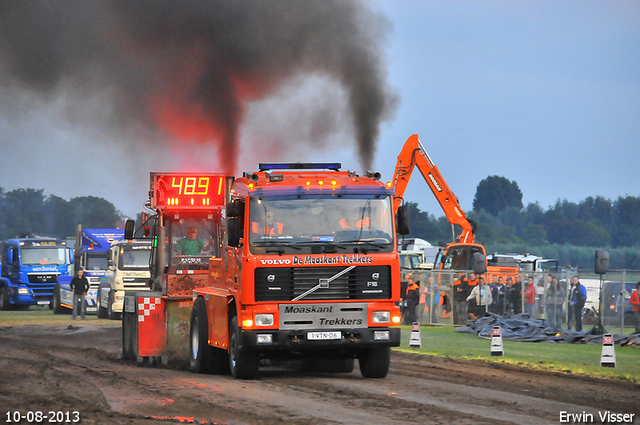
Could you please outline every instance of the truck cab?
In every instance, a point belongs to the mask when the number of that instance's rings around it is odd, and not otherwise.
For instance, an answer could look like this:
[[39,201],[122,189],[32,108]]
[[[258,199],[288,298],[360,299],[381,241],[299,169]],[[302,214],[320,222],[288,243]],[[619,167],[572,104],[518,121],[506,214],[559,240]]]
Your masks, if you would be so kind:
[[354,172],[340,171],[332,164],[281,164],[273,165],[260,164],[258,173],[246,173],[240,178],[190,173],[151,173],[150,207],[156,209],[152,263],[153,290],[149,292],[126,291],[123,317],[123,353],[129,358],[187,359],[193,372],[231,373],[234,378],[254,379],[263,361],[299,358],[310,363],[328,362],[333,371],[351,372],[358,358],[362,375],[369,378],[383,378],[388,372],[391,347],[400,345],[400,312],[396,304],[400,299],[399,269],[392,188],[379,181],[378,172],[360,176]]
[[108,266],[107,255],[112,243],[121,239],[124,234],[124,229],[82,229],[78,224],[76,235],[73,266],[69,275],[60,277],[54,290],[53,307],[54,314],[69,313],[73,308],[73,292],[70,287],[70,283],[77,270],[82,269],[89,283],[89,289],[85,297],[85,308],[87,313],[96,313],[98,289],[101,283],[107,280]]
[[73,261],[72,250],[68,248],[65,241],[56,238],[30,237],[29,238],[9,239],[2,244],[2,264],[0,282],[0,310],[21,309],[27,309],[33,305],[46,305],[52,307],[54,288],[60,276],[65,276],[69,274],[69,268]]
[[99,318],[108,318],[112,320],[120,320],[123,309],[125,291],[150,291],[149,283],[151,278],[150,267],[150,258],[152,247],[152,239],[137,239],[135,240],[122,240],[114,242],[107,253],[107,268],[106,279],[103,279],[98,290],[97,301],[97,313]]

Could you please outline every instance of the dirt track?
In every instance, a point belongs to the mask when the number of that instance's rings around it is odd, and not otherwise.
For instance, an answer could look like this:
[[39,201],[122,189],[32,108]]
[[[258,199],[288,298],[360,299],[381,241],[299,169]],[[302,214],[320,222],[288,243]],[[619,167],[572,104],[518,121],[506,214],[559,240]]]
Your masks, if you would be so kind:
[[593,414],[595,423],[600,423],[598,412],[635,413],[634,423],[640,423],[640,384],[582,378],[567,374],[531,371],[511,366],[471,361],[459,361],[393,351],[391,369],[387,378],[380,380],[364,380],[357,369],[351,374],[312,374],[284,368],[263,368],[257,381],[236,381],[227,376],[200,375],[180,370],[143,366],[119,359],[121,337],[119,324],[95,326],[95,321],[74,322],[72,329],[66,326],[28,326],[0,327],[0,401],[2,420],[7,421],[7,411],[63,411],[80,411],[82,424],[145,424],[186,421],[198,423],[254,424],[404,424],[409,423],[454,424],[560,424],[560,412]]

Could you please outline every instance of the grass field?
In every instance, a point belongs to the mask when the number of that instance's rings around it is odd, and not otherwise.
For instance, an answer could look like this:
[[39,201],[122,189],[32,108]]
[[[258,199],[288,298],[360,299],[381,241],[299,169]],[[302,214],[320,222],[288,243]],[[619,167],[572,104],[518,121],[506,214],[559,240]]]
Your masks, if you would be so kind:
[[26,311],[0,311],[0,326],[40,325],[62,325],[87,326],[120,326],[120,322],[106,319],[98,319],[95,314],[86,314],[86,321],[81,321],[79,316],[74,322],[71,314],[64,314],[54,315],[52,311],[47,307],[31,307]]
[[[409,343],[411,330],[411,326],[402,326],[402,343],[398,350],[410,352],[418,352],[434,356],[458,358],[507,363],[515,365],[527,366],[568,373],[583,374],[590,376],[618,378],[640,383],[640,348],[615,346],[616,368],[606,368],[600,366],[602,346],[597,344],[586,344],[538,343],[503,341],[504,356],[491,356],[490,341],[473,335],[454,332],[454,328],[450,326],[421,326],[422,349],[409,348]],[[42,325],[77,326],[119,326],[121,322],[104,319],[99,319],[94,315],[87,315],[87,320],[72,321],[69,314],[55,315],[47,308],[33,307],[26,311],[0,311],[0,326]]]
[[399,350],[410,352],[419,352],[435,356],[481,360],[492,362],[500,362],[522,366],[525,365],[549,370],[580,374],[597,377],[619,378],[636,382],[640,382],[640,348],[615,346],[616,368],[600,367],[602,345],[596,344],[579,344],[545,343],[503,341],[504,356],[491,356],[490,339],[483,339],[471,334],[455,333],[453,327],[421,326],[421,349],[409,348],[409,343],[411,330],[411,326],[402,326],[402,344]]

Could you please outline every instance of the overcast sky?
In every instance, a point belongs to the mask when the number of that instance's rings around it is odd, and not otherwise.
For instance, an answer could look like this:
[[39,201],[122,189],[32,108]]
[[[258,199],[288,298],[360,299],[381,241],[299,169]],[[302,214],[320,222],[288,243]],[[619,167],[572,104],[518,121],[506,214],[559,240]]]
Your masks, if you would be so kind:
[[[379,43],[386,83],[396,96],[395,112],[382,123],[372,167],[390,181],[401,147],[409,136],[416,133],[465,210],[471,210],[476,187],[486,176],[497,175],[516,181],[522,191],[524,204],[537,201],[545,210],[559,198],[578,202],[589,196],[602,196],[614,200],[619,196],[640,196],[640,1],[436,1],[380,0],[367,3],[372,10],[387,18],[386,33]],[[108,199],[124,214],[133,215],[141,210],[148,193],[149,171],[205,171],[218,162],[217,153],[208,144],[174,145],[149,143],[146,132],[132,128],[116,134],[105,133],[102,126],[92,126],[68,113],[69,98],[61,90],[41,99],[36,93],[25,93],[19,108],[0,109],[0,186],[6,190],[33,188],[65,198],[90,195]],[[316,76],[290,80],[269,96],[249,104],[242,128],[237,173],[254,169],[258,161],[341,161],[344,168],[364,172],[354,144],[333,134],[313,149],[289,143],[285,152],[269,144],[281,127],[291,137],[306,137],[309,133],[305,114],[296,105],[330,98],[334,114],[345,110],[345,95],[332,82]],[[415,173],[404,199],[418,203],[421,209],[440,217],[441,211],[420,175]],[[99,103],[93,102],[89,112],[101,119]],[[0,98],[16,94],[0,88]],[[280,109],[297,113],[277,114]],[[265,127],[264,122],[283,124]]]

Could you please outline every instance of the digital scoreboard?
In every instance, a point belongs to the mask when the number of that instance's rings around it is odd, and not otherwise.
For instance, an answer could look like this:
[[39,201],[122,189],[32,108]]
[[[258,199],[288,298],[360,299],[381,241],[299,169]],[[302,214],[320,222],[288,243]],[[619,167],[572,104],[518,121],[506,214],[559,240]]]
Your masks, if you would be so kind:
[[167,210],[198,209],[209,209],[225,205],[225,176],[217,174],[179,173],[151,173],[151,189],[150,194],[151,208],[155,208]]

